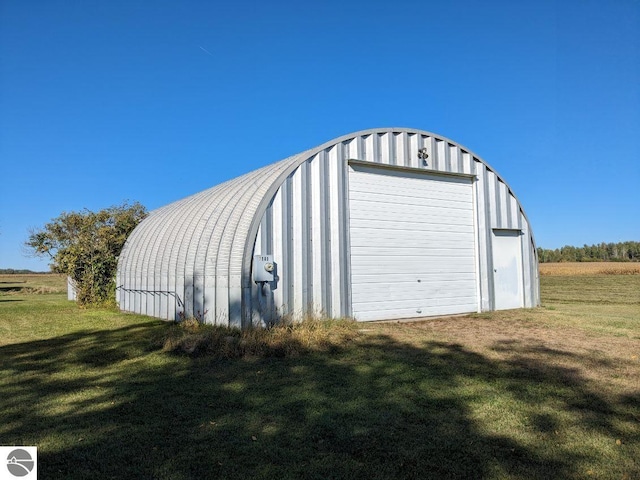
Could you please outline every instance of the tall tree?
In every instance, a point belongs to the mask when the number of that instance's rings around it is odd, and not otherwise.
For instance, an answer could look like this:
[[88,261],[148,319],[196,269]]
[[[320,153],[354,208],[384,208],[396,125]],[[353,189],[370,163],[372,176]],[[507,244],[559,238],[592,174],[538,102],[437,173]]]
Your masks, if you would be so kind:
[[64,212],[42,228],[31,231],[25,246],[37,256],[48,256],[51,260],[51,271],[68,275],[75,283],[78,301],[81,305],[105,303],[114,298],[116,273],[118,257],[129,234],[147,214],[146,208],[137,202],[130,204],[126,202],[120,205],[114,206],[95,212],[84,210],[80,212]]

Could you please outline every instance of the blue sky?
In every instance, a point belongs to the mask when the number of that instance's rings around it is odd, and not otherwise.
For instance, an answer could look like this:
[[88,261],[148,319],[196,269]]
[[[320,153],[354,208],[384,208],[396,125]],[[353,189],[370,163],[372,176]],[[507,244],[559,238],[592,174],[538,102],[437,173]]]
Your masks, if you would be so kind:
[[413,0],[296,2],[290,1],[110,1],[2,0],[0,4],[0,268],[47,269],[47,261],[25,257],[22,246],[30,228],[41,226],[64,211],[101,208],[135,199],[150,210],[347,133],[374,127],[412,127],[438,133],[466,146],[493,166],[515,191],[532,223],[538,245],[545,248],[640,239],[640,4],[639,0],[489,1],[434,2]]

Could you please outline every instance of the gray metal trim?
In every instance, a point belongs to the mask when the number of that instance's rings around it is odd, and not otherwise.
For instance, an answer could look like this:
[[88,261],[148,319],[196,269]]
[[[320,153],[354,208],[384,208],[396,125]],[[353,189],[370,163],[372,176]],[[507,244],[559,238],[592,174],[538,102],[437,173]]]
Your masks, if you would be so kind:
[[349,162],[344,160],[342,173],[343,179],[343,187],[342,192],[344,205],[343,220],[343,224],[344,232],[342,236],[343,240],[344,261],[343,265],[344,273],[343,303],[344,307],[344,315],[347,317],[352,317],[353,313],[352,282],[351,257],[351,243],[350,218],[349,181]]
[[289,175],[282,186],[282,200],[283,206],[282,237],[284,240],[283,257],[282,261],[283,265],[283,277],[280,283],[283,289],[283,306],[286,310],[283,314],[292,314],[292,309],[291,300],[293,296],[292,287],[292,279],[293,275],[292,260],[293,256],[292,249],[292,197],[291,178]]
[[397,136],[394,134],[389,137],[389,164],[392,165],[396,165],[398,164],[397,159],[397,146],[396,144]]
[[348,165],[372,168],[376,168],[393,171],[397,171],[411,173],[416,173],[429,176],[439,176],[461,178],[465,178],[473,180],[477,180],[477,176],[472,174],[448,172],[433,170],[429,170],[422,168],[407,167],[396,165],[391,165],[375,163],[352,159],[347,159]]
[[487,233],[485,237],[486,245],[487,270],[488,288],[488,302],[490,310],[495,310],[495,304],[494,271],[493,244],[491,221],[490,196],[488,190],[493,187],[489,183],[489,172],[488,168],[483,168],[483,181],[485,192],[484,199],[485,221],[485,228]]
[[323,313],[326,314],[331,311],[332,305],[330,290],[331,277],[329,260],[331,257],[331,245],[329,241],[329,234],[328,227],[330,224],[330,208],[328,200],[329,196],[328,173],[328,158],[324,150],[319,155],[319,166],[321,182],[321,203],[320,210],[322,211],[321,222],[321,230],[322,247],[321,255],[322,263],[321,267],[322,275],[322,305]]
[[309,280],[312,269],[312,259],[310,254],[311,250],[311,230],[309,227],[312,223],[309,196],[310,189],[309,166],[308,162],[304,162],[300,167],[302,169],[301,188],[301,214],[302,228],[302,259],[306,266],[302,270],[302,303],[305,309],[312,304],[313,292],[310,288],[310,284]]
[[518,232],[520,236],[524,235],[524,232],[519,228],[492,228],[491,231],[496,232]]

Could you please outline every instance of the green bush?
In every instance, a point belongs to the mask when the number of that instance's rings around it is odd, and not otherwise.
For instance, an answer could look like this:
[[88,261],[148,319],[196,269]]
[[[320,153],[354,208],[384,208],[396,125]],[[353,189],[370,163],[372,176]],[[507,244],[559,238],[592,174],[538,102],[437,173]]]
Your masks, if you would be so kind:
[[115,303],[115,276],[117,268],[118,257],[129,234],[147,214],[146,209],[139,203],[125,204],[110,207],[96,212],[88,211],[63,213],[42,228],[31,232],[25,245],[37,256],[48,256],[51,260],[50,268],[53,272],[65,274],[75,282],[77,302],[81,305]]

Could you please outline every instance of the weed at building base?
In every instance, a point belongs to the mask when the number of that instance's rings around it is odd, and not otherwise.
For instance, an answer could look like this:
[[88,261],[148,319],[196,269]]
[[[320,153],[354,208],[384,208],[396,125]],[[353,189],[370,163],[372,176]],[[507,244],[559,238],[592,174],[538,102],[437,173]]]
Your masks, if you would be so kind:
[[310,318],[300,322],[278,324],[267,329],[261,328],[252,328],[244,330],[222,326],[204,324],[195,319],[188,319],[169,327],[158,344],[164,351],[185,354],[192,356],[209,356],[228,359],[248,356],[267,357],[290,357],[312,352],[337,350],[349,345],[359,334],[357,324],[354,320],[340,319],[322,319]]

